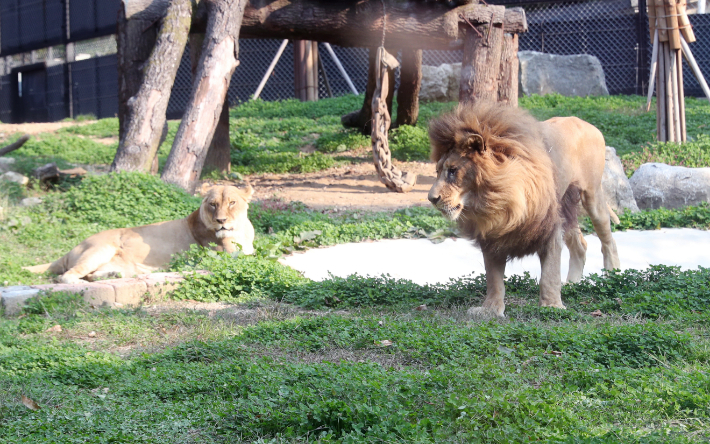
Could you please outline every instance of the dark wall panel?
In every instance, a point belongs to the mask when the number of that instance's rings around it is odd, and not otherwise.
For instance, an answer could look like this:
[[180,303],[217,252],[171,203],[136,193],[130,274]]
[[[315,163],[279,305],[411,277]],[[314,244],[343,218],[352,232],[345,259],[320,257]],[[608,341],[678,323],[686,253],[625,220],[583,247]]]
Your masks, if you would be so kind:
[[5,55],[28,51],[62,43],[65,37],[65,9],[64,0],[0,0],[0,52]]

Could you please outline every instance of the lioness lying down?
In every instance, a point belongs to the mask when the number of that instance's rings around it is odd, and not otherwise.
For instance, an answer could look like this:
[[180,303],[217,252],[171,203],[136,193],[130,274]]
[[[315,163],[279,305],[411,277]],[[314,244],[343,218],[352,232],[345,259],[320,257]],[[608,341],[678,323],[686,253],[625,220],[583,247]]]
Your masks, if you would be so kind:
[[234,252],[238,243],[245,254],[253,253],[254,229],[247,217],[248,204],[253,193],[253,188],[241,189],[231,186],[215,186],[207,190],[199,209],[183,219],[163,222],[138,227],[107,230],[91,236],[61,258],[49,264],[26,267],[29,271],[40,273],[48,270],[52,273],[61,275],[58,280],[63,283],[75,283],[84,278],[90,281],[99,278],[122,276],[126,277],[151,272],[164,267],[170,262],[172,255],[188,250],[191,244],[207,246],[211,243],[216,244],[218,250]]
[[610,212],[602,191],[601,182],[605,161],[605,141],[600,131],[590,124],[574,117],[553,118],[543,122],[537,121],[524,110],[479,102],[474,105],[461,105],[452,112],[432,121],[429,129],[432,148],[432,159],[436,164],[437,178],[427,197],[444,215],[457,222],[462,232],[480,246],[483,254],[487,285],[487,293],[482,306],[469,309],[469,315],[504,316],[504,273],[507,260],[537,253],[541,262],[540,305],[564,308],[561,298],[561,253],[563,240],[571,252],[567,281],[574,282],[581,278],[585,261],[587,245],[578,226],[577,215],[580,201],[589,215],[602,245],[604,269],[611,270],[620,268],[617,248],[610,229]]

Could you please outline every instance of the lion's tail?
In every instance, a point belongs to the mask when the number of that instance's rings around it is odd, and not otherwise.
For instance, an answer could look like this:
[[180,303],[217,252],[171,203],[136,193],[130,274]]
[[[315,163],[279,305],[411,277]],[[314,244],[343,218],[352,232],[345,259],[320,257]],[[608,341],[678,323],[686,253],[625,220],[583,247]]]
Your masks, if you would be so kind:
[[611,221],[615,223],[615,224],[619,224],[620,222],[619,218],[618,217],[610,205],[607,202],[607,205]]
[[62,274],[66,271],[64,268],[64,257],[63,257],[53,262],[34,266],[22,267],[25,270],[27,270],[33,273],[43,273],[48,271],[54,274]]

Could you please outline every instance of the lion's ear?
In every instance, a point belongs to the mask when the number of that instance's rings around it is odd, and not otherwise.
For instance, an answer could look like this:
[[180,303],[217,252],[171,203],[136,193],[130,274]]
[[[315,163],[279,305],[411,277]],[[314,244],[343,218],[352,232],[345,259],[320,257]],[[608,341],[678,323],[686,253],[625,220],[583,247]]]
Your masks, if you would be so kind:
[[254,189],[248,181],[246,183],[246,187],[242,188],[237,188],[247,202],[250,202],[252,197],[254,193]]
[[486,149],[484,141],[481,135],[473,133],[475,134],[469,134],[465,142],[466,146],[469,150],[476,151],[483,153]]
[[204,182],[197,190],[197,191],[201,197],[203,197],[208,193],[210,189],[212,189],[215,185],[208,182]]

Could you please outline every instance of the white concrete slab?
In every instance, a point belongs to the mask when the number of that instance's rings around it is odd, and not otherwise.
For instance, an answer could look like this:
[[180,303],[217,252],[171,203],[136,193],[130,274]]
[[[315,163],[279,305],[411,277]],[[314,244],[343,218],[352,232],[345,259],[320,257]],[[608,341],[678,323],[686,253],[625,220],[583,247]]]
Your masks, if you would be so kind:
[[[482,253],[468,241],[461,239],[448,239],[441,243],[435,244],[425,239],[400,239],[374,242],[343,244],[327,248],[313,249],[283,258],[284,263],[304,273],[306,277],[315,280],[323,280],[331,273],[336,276],[344,277],[354,274],[375,276],[385,274],[422,284],[439,282],[444,283],[451,279],[474,273],[484,273]],[[652,231],[630,231],[613,233],[617,244],[622,269],[643,269],[655,264],[678,265],[685,269],[695,269],[699,266],[710,267],[710,231],[690,229],[663,229]],[[600,240],[594,235],[589,235],[585,237],[588,243],[587,259],[584,274],[601,273],[603,266]],[[509,262],[506,271],[506,276],[528,272],[534,277],[540,277],[540,264],[536,255]],[[566,278],[569,254],[565,246],[563,253],[562,278]]]

